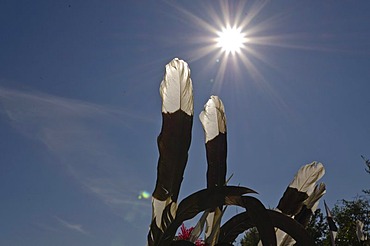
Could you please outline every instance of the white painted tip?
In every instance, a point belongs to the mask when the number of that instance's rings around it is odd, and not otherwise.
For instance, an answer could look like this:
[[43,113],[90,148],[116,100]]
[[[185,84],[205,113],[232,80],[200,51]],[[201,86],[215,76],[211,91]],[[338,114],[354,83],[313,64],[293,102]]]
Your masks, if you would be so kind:
[[311,163],[303,166],[302,166],[297,173],[293,181],[291,182],[289,186],[293,188],[295,188],[299,191],[304,192],[306,192],[309,197],[312,193],[315,187],[318,180],[322,178],[325,173],[325,170],[323,164],[315,161]]
[[326,192],[326,187],[324,183],[319,183],[321,184],[316,185],[313,192],[312,193],[304,203],[305,204],[307,208],[311,209],[312,212],[315,212],[319,204],[319,201]]
[[204,110],[200,113],[199,117],[201,122],[202,123],[205,134],[205,141],[206,143],[211,140],[213,139],[221,133],[226,133],[226,120],[224,106],[220,98],[216,96],[211,96],[209,100],[207,102],[204,107]]
[[190,77],[190,70],[186,62],[175,57],[171,62],[166,65],[165,70],[165,74],[160,86],[160,94],[162,98],[162,112],[167,113],[173,113],[180,109],[189,115],[193,115],[193,94],[192,81]]
[[[154,219],[155,217],[157,227],[163,230],[161,223],[164,210],[168,204],[169,205],[172,201],[171,197],[164,201],[161,201],[153,197],[152,200],[152,219]],[[170,210],[171,214],[173,218],[175,217],[177,208],[177,204],[176,203],[172,203]]]

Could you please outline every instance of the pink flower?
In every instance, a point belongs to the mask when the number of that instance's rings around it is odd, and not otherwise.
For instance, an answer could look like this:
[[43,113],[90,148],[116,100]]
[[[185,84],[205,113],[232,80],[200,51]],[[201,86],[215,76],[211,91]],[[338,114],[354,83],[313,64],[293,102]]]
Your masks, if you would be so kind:
[[178,235],[178,239],[181,240],[188,240],[190,239],[190,235],[192,231],[194,228],[195,227],[191,227],[187,229],[183,223],[180,229],[180,231]]
[[195,242],[195,245],[198,246],[206,246],[205,242],[204,242],[199,239]]
[[[190,239],[191,232],[193,231],[194,227],[186,228],[184,224],[183,223],[177,236],[178,240],[185,240],[189,241]],[[206,246],[206,245],[202,240],[198,239],[195,243],[196,246]]]

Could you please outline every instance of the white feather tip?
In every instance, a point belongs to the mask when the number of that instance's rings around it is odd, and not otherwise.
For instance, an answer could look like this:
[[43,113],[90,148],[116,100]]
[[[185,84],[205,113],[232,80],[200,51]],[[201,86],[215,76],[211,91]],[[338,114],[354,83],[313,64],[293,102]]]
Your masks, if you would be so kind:
[[304,203],[308,209],[309,208],[313,212],[317,209],[319,202],[319,201],[326,192],[326,187],[324,183],[319,183],[321,184],[316,185],[312,193],[306,200]]
[[199,117],[201,122],[202,123],[205,134],[206,143],[214,138],[220,134],[218,133],[226,133],[226,120],[224,106],[220,98],[216,96],[211,96],[209,100],[207,102],[204,107],[204,110],[200,113]]
[[306,192],[309,197],[311,195],[313,191],[317,181],[322,178],[322,177],[325,173],[325,170],[323,164],[315,161],[311,163],[303,166],[302,166],[297,173],[294,179],[290,184],[289,186],[292,188],[296,188],[297,190],[302,192]]
[[175,58],[165,66],[165,74],[160,86],[160,94],[162,98],[162,112],[167,113],[173,113],[179,110],[183,111],[189,115],[193,115],[193,91],[192,82],[190,76],[190,70],[188,65],[185,61]]

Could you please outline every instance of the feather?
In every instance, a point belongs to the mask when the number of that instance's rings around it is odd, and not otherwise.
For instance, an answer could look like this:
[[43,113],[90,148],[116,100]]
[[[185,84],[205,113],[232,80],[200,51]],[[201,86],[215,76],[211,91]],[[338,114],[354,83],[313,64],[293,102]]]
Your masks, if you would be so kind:
[[[308,222],[312,214],[312,209],[325,192],[325,185],[323,184],[316,187],[316,182],[325,174],[325,170],[321,162],[313,162],[310,164],[306,164],[299,169],[292,182],[290,183],[279,202],[277,210],[291,217],[295,217],[302,225]],[[276,236],[278,245],[291,245],[295,242],[291,237],[281,230],[276,230]]]
[[215,245],[218,240],[220,229],[221,219],[225,211],[226,210],[222,210],[218,207],[213,211],[215,212],[210,213],[206,220],[207,224],[207,226],[205,232],[205,241],[206,245]]
[[[154,221],[159,229],[164,230],[163,226],[169,223],[171,219],[175,217],[177,206],[177,201],[185,167],[188,159],[188,151],[190,146],[193,117],[193,99],[192,82],[190,76],[190,70],[187,63],[176,58],[166,65],[164,78],[160,86],[160,93],[162,100],[162,127],[161,132],[157,139],[159,152],[159,157],[157,169],[157,176],[156,185],[152,197],[152,224]],[[163,218],[165,223],[162,223],[162,213],[169,204],[170,206],[167,210],[170,214],[167,213],[167,218]]]
[[[205,104],[204,109],[199,116],[201,122],[203,126],[205,137],[206,154],[208,166],[207,171],[207,187],[210,188],[216,186],[221,186],[225,185],[226,179],[226,174],[227,164],[226,166],[227,150],[226,125],[226,120],[224,106],[221,100],[216,96],[211,96],[207,103]],[[218,208],[213,208],[207,217],[207,224],[205,232],[207,242],[212,245],[217,238],[220,225],[219,221],[221,220],[222,212],[222,207]],[[213,238],[210,238],[211,234]]]
[[325,201],[324,202],[324,206],[326,211],[326,215],[327,221],[329,228],[329,233],[331,240],[331,245],[333,245],[335,246],[335,240],[338,230],[338,228],[335,223],[332,217],[330,210]]
[[301,167],[294,179],[289,186],[293,188],[299,189],[297,190],[299,191],[306,192],[310,194],[313,190],[317,181],[318,180],[322,178],[325,173],[324,167],[322,163],[314,161],[314,162]]
[[204,226],[206,222],[206,219],[209,213],[210,212],[206,210],[202,215],[201,217],[192,231],[191,230],[189,241],[193,242],[194,244],[197,241],[201,234],[203,230]]
[[219,97],[215,96],[211,96],[210,98],[205,105],[204,108],[199,117],[202,123],[205,134],[205,141],[206,143],[213,139],[221,133],[225,134],[226,132],[226,121],[224,105]]
[[[213,221],[214,217],[213,215],[209,216],[210,212],[209,210],[206,210],[202,215],[201,217],[192,231],[190,237],[190,241],[194,242],[198,239],[202,232],[205,226],[209,226],[213,224],[213,223],[214,222],[210,222],[210,218]],[[221,221],[221,218],[227,207],[228,206],[225,206],[220,217],[219,217],[218,222],[220,225]],[[226,180],[225,184],[226,186],[233,176],[233,174],[231,174],[229,178]],[[213,235],[211,230],[210,232],[209,230],[210,234],[207,235],[209,236]],[[208,218],[208,222],[207,220]]]
[[[305,228],[308,224],[313,214],[316,210],[318,206],[319,201],[321,198],[326,192],[326,188],[324,183],[321,183],[316,185],[311,195],[303,202],[303,206],[298,214],[294,216],[294,219],[298,222]],[[289,235],[285,234],[284,238],[281,243],[281,245],[293,245],[295,242]]]
[[193,115],[193,93],[192,82],[190,76],[190,70],[186,62],[175,57],[171,62],[166,65],[164,78],[160,86],[160,94],[162,98],[162,113],[173,113],[180,110],[191,116]]
[[279,202],[277,209],[286,214],[292,216],[296,215],[300,210],[302,206],[304,201],[311,195],[313,191],[317,181],[324,175],[325,171],[322,163],[314,162],[301,167],[288,187]]
[[[314,190],[310,196],[303,202],[303,205],[301,209],[298,214],[294,216],[294,219],[299,223],[300,223],[305,229],[308,224],[311,218],[318,206],[319,201],[321,197],[325,194],[326,190],[325,185],[324,183],[319,183],[321,184],[316,185]],[[288,246],[293,245],[294,245],[296,241],[289,235],[284,232],[280,231],[277,232],[277,237],[282,239],[280,243],[280,245]]]
[[204,129],[205,137],[206,153],[208,166],[207,171],[207,187],[220,186],[225,185],[226,179],[226,165],[227,151],[226,128],[226,119],[224,111],[224,107],[222,101],[216,96],[211,96],[211,98],[209,99],[199,117]]
[[306,208],[311,210],[311,211],[313,214],[316,210],[318,206],[319,201],[326,192],[326,187],[324,183],[319,183],[321,184],[316,185],[314,190],[307,200],[303,202]]
[[365,235],[363,231],[364,223],[361,221],[360,220],[356,220],[356,233],[358,240],[360,243],[365,241],[367,240],[367,236]]

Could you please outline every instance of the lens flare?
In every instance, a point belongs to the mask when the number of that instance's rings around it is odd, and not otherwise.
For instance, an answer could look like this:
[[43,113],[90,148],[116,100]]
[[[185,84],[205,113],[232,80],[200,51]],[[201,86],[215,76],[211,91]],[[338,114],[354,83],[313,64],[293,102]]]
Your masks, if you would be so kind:
[[146,191],[144,191],[140,192],[140,194],[138,195],[138,199],[149,199],[151,197],[150,193]]

